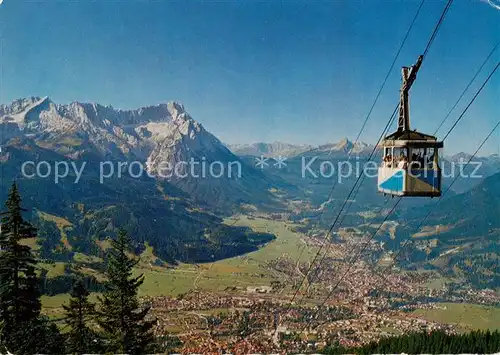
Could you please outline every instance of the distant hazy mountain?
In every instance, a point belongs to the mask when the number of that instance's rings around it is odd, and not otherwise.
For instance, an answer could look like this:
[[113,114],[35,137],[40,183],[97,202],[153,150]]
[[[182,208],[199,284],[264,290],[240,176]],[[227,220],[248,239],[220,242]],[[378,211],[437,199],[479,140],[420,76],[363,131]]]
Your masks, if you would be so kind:
[[472,156],[472,154],[464,153],[466,152],[461,152],[459,153],[458,153],[449,157],[447,157],[445,158],[451,162],[453,162],[468,161]]
[[312,149],[312,146],[308,145],[297,145],[280,142],[277,141],[272,143],[266,143],[262,142],[250,144],[238,144],[228,145],[229,149],[237,155],[242,156],[258,156],[275,157],[280,156],[292,157]]
[[[465,152],[461,152],[451,156],[445,157],[445,159],[451,162],[459,163],[460,162],[467,162],[472,156],[473,155]],[[480,161],[491,164],[500,164],[500,156],[497,154],[492,154],[488,156],[476,156],[471,160],[474,161]]]
[[328,156],[337,157],[346,156],[352,150],[352,155],[362,155],[366,153],[370,153],[373,148],[374,147],[366,143],[358,142],[355,144],[348,139],[345,138],[338,142],[325,144],[319,146],[305,145],[297,145],[279,142],[267,143],[242,144],[228,145],[229,148],[236,154],[240,156],[259,156],[276,157],[280,155],[290,158],[301,155],[308,156],[314,156],[323,157]]
[[333,158],[338,158],[347,157],[349,153],[353,156],[366,156],[370,154],[373,149],[373,146],[363,142],[358,142],[354,143],[347,138],[344,138],[338,142],[334,143],[330,143],[324,144],[312,149],[305,152],[301,155],[310,156],[316,156],[324,158],[330,157]]
[[[466,191],[482,182],[487,177],[500,172],[500,160],[498,155],[482,156],[477,156],[473,158],[468,166],[465,165],[473,155],[461,152],[450,157],[446,157],[442,160],[441,165],[443,172],[445,184],[451,182],[458,175],[460,176],[455,182],[452,188],[456,192],[461,193]],[[463,171],[461,174],[461,168]]]

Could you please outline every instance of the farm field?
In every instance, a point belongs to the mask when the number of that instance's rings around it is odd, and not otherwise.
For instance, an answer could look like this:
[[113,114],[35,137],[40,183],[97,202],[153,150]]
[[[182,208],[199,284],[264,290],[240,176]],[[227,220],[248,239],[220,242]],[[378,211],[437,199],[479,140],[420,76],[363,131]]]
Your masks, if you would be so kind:
[[414,313],[428,320],[457,325],[465,331],[476,329],[484,330],[488,329],[493,330],[500,330],[500,307],[491,307],[472,304],[441,303],[442,309],[434,309],[416,310]]

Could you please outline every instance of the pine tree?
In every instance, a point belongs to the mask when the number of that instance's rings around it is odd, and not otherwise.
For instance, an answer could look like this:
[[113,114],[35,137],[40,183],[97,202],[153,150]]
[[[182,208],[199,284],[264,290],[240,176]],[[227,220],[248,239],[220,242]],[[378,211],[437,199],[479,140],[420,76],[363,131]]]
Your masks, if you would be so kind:
[[100,306],[98,323],[104,331],[107,342],[105,350],[116,352],[132,354],[144,354],[153,348],[154,337],[151,331],[154,321],[147,321],[146,317],[149,311],[149,307],[141,307],[138,298],[138,289],[144,280],[144,276],[133,277],[132,272],[134,267],[138,262],[128,255],[131,243],[125,231],[120,230],[116,239],[112,241],[110,253],[108,258],[107,275],[108,279],[103,296],[99,298]]
[[35,339],[23,336],[28,328],[33,327],[33,331],[39,329],[38,319],[40,315],[41,306],[38,277],[35,272],[36,261],[29,247],[20,243],[24,239],[36,237],[36,231],[22,216],[21,199],[15,182],[9,193],[6,203],[7,212],[2,214],[2,222],[0,234],[0,319],[2,324],[1,335],[2,343],[12,352],[20,352],[24,348],[30,349],[31,344]]
[[97,335],[93,330],[89,328],[88,324],[95,313],[95,305],[88,300],[89,293],[81,279],[75,283],[71,292],[71,297],[69,305],[63,305],[66,316],[66,323],[70,326],[70,330],[67,335],[67,350],[71,353],[79,354],[93,352],[97,350],[98,344],[95,343],[98,339]]
[[36,229],[22,217],[21,199],[15,182],[10,190],[6,205],[7,211],[2,213],[0,235],[0,339],[2,347],[14,353],[28,354],[41,353],[64,353],[64,338],[59,332],[55,324],[51,324],[47,318],[40,315],[41,307],[39,285],[39,279],[35,271],[37,262],[30,247],[21,243],[23,239],[36,238]]
[[[343,353],[371,354],[375,353],[379,354],[392,353],[427,353],[440,354],[444,353],[448,354],[471,353],[498,353],[500,350],[500,333],[496,331],[492,333],[488,331],[475,331],[465,334],[447,334],[443,331],[435,331],[431,333],[422,332],[420,333],[412,333],[396,337],[384,338],[377,342],[366,344],[359,348],[349,349]],[[327,346],[324,353],[333,353]]]

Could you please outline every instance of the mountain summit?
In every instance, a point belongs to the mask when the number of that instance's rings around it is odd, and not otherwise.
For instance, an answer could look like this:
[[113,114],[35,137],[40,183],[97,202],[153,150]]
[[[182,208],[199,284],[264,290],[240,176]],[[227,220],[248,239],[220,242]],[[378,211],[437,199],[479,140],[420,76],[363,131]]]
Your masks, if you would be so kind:
[[362,142],[358,142],[354,143],[346,137],[335,143],[330,143],[318,146],[318,151],[322,152],[343,153],[348,154],[352,149],[352,154],[364,152],[366,150],[371,146],[366,143]]
[[371,151],[373,146],[363,142],[354,143],[347,138],[345,138],[335,143],[329,143],[317,146],[307,145],[297,145],[279,142],[267,143],[262,142],[250,144],[239,144],[227,145],[237,156],[259,156],[276,157],[282,155],[282,156],[293,157],[300,155],[323,155],[344,156],[352,150],[352,154],[362,155]]
[[260,156],[273,157],[284,156],[291,157],[302,153],[313,148],[309,145],[297,145],[276,141],[271,143],[260,142],[251,144],[238,144],[228,145],[229,149],[230,149],[236,154],[240,156]]

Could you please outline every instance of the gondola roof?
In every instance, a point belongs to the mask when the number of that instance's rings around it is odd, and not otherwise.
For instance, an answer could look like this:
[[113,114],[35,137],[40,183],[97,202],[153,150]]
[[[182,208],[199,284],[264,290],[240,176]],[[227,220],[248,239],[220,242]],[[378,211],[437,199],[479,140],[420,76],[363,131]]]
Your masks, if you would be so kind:
[[415,130],[409,130],[403,131],[399,130],[386,137],[382,143],[382,146],[404,146],[408,145],[417,146],[442,147],[444,142],[438,142],[436,137],[434,136],[422,133]]

